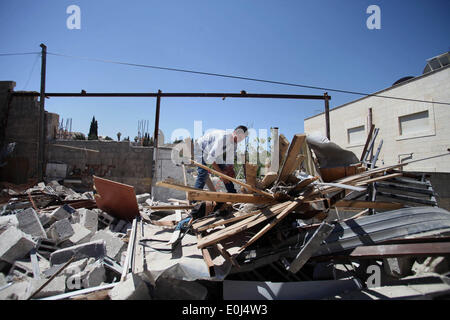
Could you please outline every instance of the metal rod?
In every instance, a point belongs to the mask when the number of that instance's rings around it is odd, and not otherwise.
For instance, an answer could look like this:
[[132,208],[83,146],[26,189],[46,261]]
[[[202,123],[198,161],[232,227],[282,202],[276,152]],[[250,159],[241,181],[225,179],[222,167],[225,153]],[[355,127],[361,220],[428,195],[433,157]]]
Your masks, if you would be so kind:
[[161,94],[161,90],[158,90],[158,93],[156,105],[155,124],[154,133],[154,137],[153,141],[154,143],[154,147],[157,148],[158,146],[158,140],[159,124],[160,108]]
[[[281,99],[295,99],[318,100],[331,100],[331,96],[326,95],[305,95],[283,94],[249,94],[227,93],[45,93],[45,97],[159,97],[187,98],[191,97],[206,98],[258,98]],[[40,94],[36,92],[13,92],[12,96],[39,96]]]
[[42,48],[41,59],[41,77],[40,94],[39,92],[40,100],[40,108],[39,131],[39,135],[38,166],[37,171],[39,180],[42,180],[43,178],[44,148],[45,133],[44,129],[45,125],[45,97],[46,97],[45,93],[46,71],[46,63],[47,47],[41,42],[40,47]]
[[57,276],[66,268],[70,265],[75,258],[75,256],[72,256],[70,260],[65,264],[53,275],[40,287],[26,300],[29,300],[42,290],[44,288]]

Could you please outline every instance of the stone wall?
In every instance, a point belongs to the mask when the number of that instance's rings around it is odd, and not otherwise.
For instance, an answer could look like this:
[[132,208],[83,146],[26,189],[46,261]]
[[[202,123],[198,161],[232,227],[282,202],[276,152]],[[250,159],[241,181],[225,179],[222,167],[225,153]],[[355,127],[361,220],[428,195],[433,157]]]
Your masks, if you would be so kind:
[[24,183],[28,177],[36,177],[38,173],[39,124],[39,119],[40,113],[38,97],[13,97],[8,111],[8,90],[13,90],[16,82],[10,81],[0,81],[0,104],[2,120],[6,119],[6,129],[2,126],[1,130],[5,130],[5,137],[4,144],[16,142],[15,151],[8,160],[7,166],[2,168],[1,179],[16,183]]
[[[56,140],[49,143],[46,161],[48,163],[62,163],[67,164],[67,178],[81,179],[84,184],[91,184],[93,175],[134,186],[137,194],[141,193],[150,192],[152,178],[153,147],[133,147],[129,141],[108,141]],[[93,152],[88,150],[95,150],[99,152]],[[61,147],[66,146],[73,148]]]

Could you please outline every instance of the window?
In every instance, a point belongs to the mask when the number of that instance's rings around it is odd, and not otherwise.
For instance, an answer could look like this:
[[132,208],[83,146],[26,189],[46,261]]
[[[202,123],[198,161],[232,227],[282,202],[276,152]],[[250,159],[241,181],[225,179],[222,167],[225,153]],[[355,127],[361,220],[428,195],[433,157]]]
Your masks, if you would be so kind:
[[365,142],[366,138],[365,129],[364,125],[362,126],[360,126],[347,129],[348,143],[349,144],[353,145],[354,144],[361,144]]
[[399,134],[402,135],[414,134],[426,131],[428,131],[430,127],[429,124],[429,114],[428,110],[426,111],[420,112],[399,117]]

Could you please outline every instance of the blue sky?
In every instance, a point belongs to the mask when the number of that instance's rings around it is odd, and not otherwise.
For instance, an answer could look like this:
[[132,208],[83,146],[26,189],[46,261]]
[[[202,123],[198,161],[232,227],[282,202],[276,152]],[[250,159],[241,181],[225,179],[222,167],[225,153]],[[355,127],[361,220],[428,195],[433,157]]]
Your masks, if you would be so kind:
[[[413,1],[392,0],[388,1],[363,0],[345,1],[329,0],[293,1],[129,1],[1,0],[0,5],[0,26],[3,31],[0,53],[40,51],[39,43],[46,43],[49,52],[234,75],[371,93],[390,86],[401,77],[421,74],[427,59],[449,50],[450,4],[449,0]],[[156,92],[159,88],[164,92],[238,92],[245,90],[250,93],[323,94],[323,91],[157,70],[80,60],[49,55],[47,65],[47,92],[80,92],[82,88],[88,92]],[[310,101],[243,99],[194,99],[168,98],[161,101],[160,127],[168,139],[175,128],[185,128],[193,133],[194,120],[203,120],[203,130],[211,128],[227,129],[242,124],[258,129],[276,126],[291,140],[293,134],[303,132],[303,119],[323,110],[323,101]],[[137,120],[148,120],[153,133],[155,98],[106,99],[102,98],[51,98],[46,101],[46,109],[65,119],[72,118],[74,131],[87,133],[93,115],[98,121],[100,134],[115,138],[119,130],[123,137],[137,135]],[[16,90],[39,90],[40,62],[35,55],[0,57],[0,80],[13,80],[17,82]],[[377,4],[381,10],[381,30],[369,30],[366,26],[367,6]],[[66,8],[73,3],[81,8],[81,30],[68,30]],[[332,108],[360,97],[358,96],[329,92]]]

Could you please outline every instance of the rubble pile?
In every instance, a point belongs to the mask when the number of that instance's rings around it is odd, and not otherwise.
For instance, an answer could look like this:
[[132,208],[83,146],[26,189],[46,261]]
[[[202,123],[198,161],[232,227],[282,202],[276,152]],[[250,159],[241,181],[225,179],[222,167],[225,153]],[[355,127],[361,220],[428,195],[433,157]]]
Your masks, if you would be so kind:
[[46,184],[42,182],[35,186],[20,193],[10,189],[2,189],[2,198],[9,198],[8,202],[2,206],[0,221],[0,280],[0,299],[35,299],[56,296],[78,290],[93,288],[116,282],[121,278],[123,261],[125,258],[127,246],[127,232],[131,226],[130,222],[118,219],[95,207],[94,192],[78,193],[60,184],[56,180]]
[[279,167],[257,179],[257,165],[245,164],[245,180],[236,179],[187,158],[182,166],[200,167],[239,186],[239,194],[196,189],[183,182],[169,180],[156,182],[156,186],[180,190],[186,193],[186,199],[154,200],[151,194],[135,195],[134,187],[94,176],[94,191],[79,193],[54,181],[39,184],[22,192],[6,189],[2,190],[1,199],[7,199],[0,212],[0,299],[118,299],[253,299],[430,299],[446,297],[450,294],[450,212],[438,207],[431,184],[422,176],[402,171],[408,162],[377,168],[375,156],[369,157],[373,144],[369,135],[361,158],[326,141],[310,140],[303,134],[296,134],[290,143],[280,134]]

